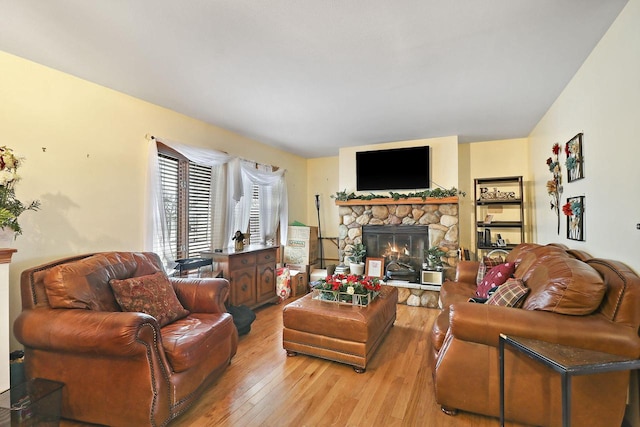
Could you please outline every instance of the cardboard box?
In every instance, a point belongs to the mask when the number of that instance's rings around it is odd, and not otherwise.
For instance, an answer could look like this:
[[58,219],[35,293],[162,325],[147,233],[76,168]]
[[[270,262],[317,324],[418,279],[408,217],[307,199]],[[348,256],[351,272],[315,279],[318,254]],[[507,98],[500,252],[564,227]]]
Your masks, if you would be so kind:
[[309,288],[308,275],[301,271],[291,270],[291,297],[301,296],[309,292]]
[[318,232],[317,227],[297,226],[288,226],[287,241],[284,250],[284,264],[301,264],[305,265],[317,263],[318,255]]

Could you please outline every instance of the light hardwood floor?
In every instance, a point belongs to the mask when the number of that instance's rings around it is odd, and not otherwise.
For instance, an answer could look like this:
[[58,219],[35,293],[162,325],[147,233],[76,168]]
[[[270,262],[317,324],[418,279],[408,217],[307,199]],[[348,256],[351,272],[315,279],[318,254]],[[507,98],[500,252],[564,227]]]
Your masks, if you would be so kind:
[[[473,426],[486,427],[499,425],[498,419],[462,412],[453,417],[445,415],[435,401],[431,373],[427,360],[429,332],[438,310],[402,305],[397,305],[397,320],[371,361],[364,374],[356,374],[350,366],[302,355],[287,357],[282,345],[282,305],[269,305],[256,311],[257,317],[249,334],[240,338],[238,351],[230,366],[217,382],[209,388],[190,410],[172,422],[169,427],[198,426],[427,426],[432,427]],[[75,423],[62,422],[62,427],[79,426]],[[519,425],[507,423],[511,427]]]
[[453,417],[445,415],[435,402],[430,369],[427,364],[427,353],[429,332],[438,310],[402,305],[397,305],[397,320],[371,361],[364,374],[356,374],[350,366],[302,355],[287,358],[282,346],[282,305],[271,305],[257,311],[257,318],[250,333],[240,339],[238,352],[229,368],[189,411],[172,423],[170,427],[187,426],[431,426],[437,427],[460,426],[498,426],[498,419],[465,413]]

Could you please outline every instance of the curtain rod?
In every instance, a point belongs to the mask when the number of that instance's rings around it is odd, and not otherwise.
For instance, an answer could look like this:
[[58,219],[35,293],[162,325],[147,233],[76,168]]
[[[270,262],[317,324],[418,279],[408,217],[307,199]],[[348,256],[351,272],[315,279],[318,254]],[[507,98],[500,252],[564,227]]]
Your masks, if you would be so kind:
[[[280,169],[280,167],[275,165],[269,165],[252,160],[237,156],[234,156],[241,160],[253,163],[257,166],[260,165],[270,166],[274,168],[274,172]],[[159,142],[163,142],[157,138],[153,135],[152,135],[148,133],[146,134],[145,135],[145,139],[150,141],[151,140],[155,140]],[[225,151],[219,150],[225,154],[230,155],[229,153]]]

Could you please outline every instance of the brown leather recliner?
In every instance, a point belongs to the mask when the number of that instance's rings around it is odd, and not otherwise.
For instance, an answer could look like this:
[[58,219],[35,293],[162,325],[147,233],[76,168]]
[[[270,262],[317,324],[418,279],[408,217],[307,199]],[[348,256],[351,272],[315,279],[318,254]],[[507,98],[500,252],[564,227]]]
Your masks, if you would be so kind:
[[62,417],[71,419],[114,426],[129,425],[134,426],[148,425],[163,426],[186,410],[199,396],[204,389],[220,376],[236,353],[238,336],[231,316],[226,311],[224,303],[229,293],[229,283],[224,279],[169,279],[181,304],[190,314],[161,327],[155,317],[139,312],[124,312],[120,310],[109,284],[110,280],[145,276],[164,271],[158,256],[152,253],[111,252],[83,255],[59,260],[26,270],[21,275],[22,312],[14,324],[14,335],[25,347],[25,373],[28,378],[45,378],[63,382]]
[[[444,282],[440,294],[442,311],[435,321],[432,329],[430,359],[437,401],[447,413],[463,410],[498,417],[499,413],[499,358],[498,345],[500,333],[617,354],[633,358],[640,358],[640,277],[620,262],[591,258],[585,252],[569,250],[558,245],[521,244],[510,253],[506,261],[516,262],[515,277],[521,279],[530,290],[521,309],[467,302],[475,294],[478,262],[464,262],[458,263],[456,281]],[[508,354],[505,358],[505,415],[507,420],[540,426],[561,425],[561,396],[560,375],[521,354]],[[630,372],[614,372],[606,374],[575,376],[572,381],[572,420],[575,425],[604,426],[619,426],[624,416]]]

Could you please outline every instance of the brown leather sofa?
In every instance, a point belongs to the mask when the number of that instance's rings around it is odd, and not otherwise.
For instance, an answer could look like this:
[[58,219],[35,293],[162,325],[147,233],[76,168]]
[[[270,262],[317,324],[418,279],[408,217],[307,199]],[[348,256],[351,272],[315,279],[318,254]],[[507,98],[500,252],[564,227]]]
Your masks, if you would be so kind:
[[164,270],[157,255],[150,253],[111,252],[83,255],[59,260],[25,270],[21,276],[22,311],[14,324],[14,333],[25,349],[25,373],[28,378],[45,378],[63,382],[62,417],[86,422],[114,426],[163,426],[186,410],[199,396],[201,392],[222,374],[236,352],[238,336],[232,318],[226,311],[224,303],[229,293],[229,283],[224,279],[169,279],[181,304],[190,314],[161,327],[156,318],[142,312],[122,312],[109,285],[109,280],[145,277]]
[[[461,410],[497,417],[499,413],[499,364],[498,345],[500,333],[617,354],[634,358],[640,357],[640,278],[621,262],[592,258],[588,254],[558,245],[521,244],[508,254],[506,262],[516,262],[515,277],[521,279],[530,290],[521,308],[513,308],[468,302],[476,290],[477,262],[463,261],[458,264],[456,280],[443,283],[440,295],[442,311],[432,327],[430,359],[437,401],[448,414]],[[561,388],[559,375],[524,355],[514,353],[505,358],[505,377],[508,384],[505,397],[505,419],[525,424],[545,426],[561,425]],[[572,379],[572,425],[607,426],[620,426],[624,415],[630,376],[627,371],[594,375],[577,376]]]

